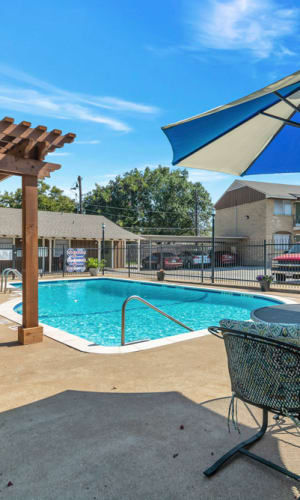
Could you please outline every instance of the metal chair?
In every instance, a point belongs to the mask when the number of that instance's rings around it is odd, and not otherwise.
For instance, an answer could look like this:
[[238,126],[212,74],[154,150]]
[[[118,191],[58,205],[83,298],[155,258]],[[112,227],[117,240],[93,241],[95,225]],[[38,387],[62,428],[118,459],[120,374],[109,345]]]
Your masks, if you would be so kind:
[[229,371],[232,389],[234,397],[263,410],[263,418],[260,430],[252,437],[236,446],[224,455],[203,473],[208,477],[216,473],[223,464],[232,457],[240,453],[292,478],[300,481],[300,475],[292,473],[285,468],[279,466],[268,460],[249,451],[248,448],[263,437],[267,429],[269,412],[292,419],[296,426],[300,426],[300,348],[295,339],[290,339],[279,340],[229,328],[221,327],[209,327],[209,332],[224,340],[227,354]]

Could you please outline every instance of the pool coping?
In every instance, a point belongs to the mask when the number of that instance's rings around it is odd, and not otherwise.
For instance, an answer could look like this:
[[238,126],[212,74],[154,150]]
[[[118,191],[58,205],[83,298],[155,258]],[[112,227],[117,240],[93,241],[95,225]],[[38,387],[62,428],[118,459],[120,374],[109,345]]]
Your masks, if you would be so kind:
[[[164,346],[205,336],[209,334],[208,330],[204,329],[153,340],[139,342],[123,346],[103,346],[96,344],[92,344],[91,341],[87,340],[65,331],[51,326],[44,323],[39,323],[44,329],[44,335],[52,339],[82,352],[98,354],[122,354],[140,351]],[[9,283],[9,288],[15,292],[18,296],[0,305],[0,314],[8,319],[17,323],[22,324],[22,316],[13,309],[22,302],[21,298],[22,294],[14,286]],[[260,298],[270,299],[270,301],[275,300],[279,303],[293,304],[297,302],[290,299],[282,298],[278,299],[278,297],[271,295],[260,294],[249,292],[241,292],[224,289],[206,287],[202,289],[218,293],[222,293],[236,295],[248,295]],[[106,279],[118,281],[136,282],[133,280],[123,278],[103,277],[95,277],[91,278],[83,277],[55,279],[50,279],[39,281],[39,283],[70,281],[95,280]],[[168,283],[167,287],[180,287],[199,290],[200,286]],[[138,282],[149,284],[156,286],[166,286],[166,283],[154,283],[151,281],[144,280]],[[14,284],[21,284],[21,281],[15,281]]]

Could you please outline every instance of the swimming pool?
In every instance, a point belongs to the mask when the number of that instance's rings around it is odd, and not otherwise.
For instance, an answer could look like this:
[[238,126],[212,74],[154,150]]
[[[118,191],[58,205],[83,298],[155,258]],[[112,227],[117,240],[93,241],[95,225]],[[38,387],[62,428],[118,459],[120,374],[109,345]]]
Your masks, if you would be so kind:
[[[60,329],[97,345],[108,346],[119,346],[121,337],[121,308],[125,299],[132,295],[137,295],[145,299],[195,330],[201,330],[218,323],[220,319],[225,317],[234,319],[249,320],[251,311],[257,308],[280,303],[281,301],[253,295],[192,287],[150,283],[106,278],[43,282],[39,284],[39,318],[40,322]],[[151,340],[163,338],[188,332],[183,328],[139,302],[133,301],[126,306],[126,342],[138,341],[146,338]],[[22,313],[22,303],[15,306],[15,312]]]

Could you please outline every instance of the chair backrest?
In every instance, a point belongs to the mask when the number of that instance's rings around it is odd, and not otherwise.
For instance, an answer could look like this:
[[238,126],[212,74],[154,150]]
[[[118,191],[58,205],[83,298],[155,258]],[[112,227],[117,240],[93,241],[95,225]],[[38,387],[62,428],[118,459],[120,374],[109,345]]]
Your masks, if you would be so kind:
[[300,415],[300,348],[293,345],[283,343],[277,340],[237,331],[223,331],[223,336],[227,353],[229,370],[233,392],[241,399],[254,405],[283,415],[287,413]]

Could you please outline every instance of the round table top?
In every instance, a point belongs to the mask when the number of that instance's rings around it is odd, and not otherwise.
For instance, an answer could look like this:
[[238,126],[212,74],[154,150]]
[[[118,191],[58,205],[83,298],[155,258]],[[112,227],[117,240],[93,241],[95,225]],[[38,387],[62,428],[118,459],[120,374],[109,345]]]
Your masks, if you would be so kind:
[[260,308],[252,312],[251,316],[254,321],[256,320],[273,323],[300,323],[300,304],[278,304],[280,305]]

